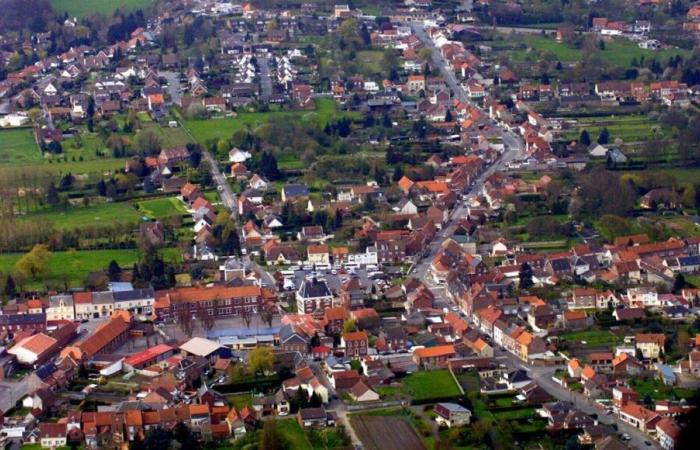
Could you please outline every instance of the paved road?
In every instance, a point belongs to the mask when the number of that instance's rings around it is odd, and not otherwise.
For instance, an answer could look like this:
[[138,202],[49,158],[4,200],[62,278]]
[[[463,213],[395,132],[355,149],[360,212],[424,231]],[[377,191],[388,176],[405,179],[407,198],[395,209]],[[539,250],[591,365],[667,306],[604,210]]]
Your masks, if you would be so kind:
[[182,97],[181,90],[180,76],[178,72],[170,71],[162,71],[158,73],[168,81],[167,91],[170,97],[173,104],[180,106]]
[[[414,266],[412,274],[427,283],[435,295],[439,307],[447,306],[448,302],[444,297],[442,287],[431,286],[430,280],[426,280],[428,269],[432,260],[438,251],[442,242],[453,235],[456,227],[456,220],[466,214],[466,208],[464,204],[472,200],[481,190],[486,179],[494,172],[505,168],[506,164],[518,156],[522,155],[524,150],[522,140],[511,132],[495,123],[491,122],[496,132],[502,137],[506,150],[499,160],[482,172],[472,185],[466,196],[467,201],[461,204],[453,211],[447,224],[436,236],[423,258]],[[497,358],[506,360],[511,368],[519,368],[527,370],[529,376],[551,395],[559,400],[574,402],[575,406],[585,413],[590,414],[597,414],[600,422],[606,424],[617,424],[618,430],[629,434],[632,439],[629,443],[633,448],[647,448],[646,442],[651,440],[653,448],[657,445],[647,435],[621,421],[613,415],[605,415],[605,411],[600,409],[588,398],[580,394],[572,392],[553,381],[552,377],[556,367],[542,367],[529,365],[506,351],[497,350]],[[455,97],[463,101],[469,101],[468,97],[451,70],[423,29],[417,25],[412,25],[414,32],[426,46],[432,50],[432,58],[434,63],[441,71]]]
[[[236,197],[227,181],[225,176],[221,171],[217,162],[206,148],[203,148],[202,152],[204,160],[209,164],[213,179],[223,204],[231,213],[231,217],[236,218],[238,213]],[[180,125],[193,142],[197,142],[188,129],[187,129],[181,121]]]
[[269,59],[265,57],[260,57],[257,59],[258,63],[258,67],[260,75],[260,81],[261,93],[263,98],[269,98],[272,94],[272,82],[270,76]]
[[[446,225],[436,236],[422,259],[414,266],[412,274],[420,279],[425,280],[430,263],[438,251],[443,241],[453,235],[456,228],[457,220],[465,216],[467,209],[465,205],[476,197],[482,190],[485,180],[496,171],[503,170],[510,161],[521,155],[524,149],[522,140],[515,134],[499,125],[494,121],[489,121],[487,125],[493,129],[501,138],[506,149],[499,159],[479,175],[467,192],[465,201],[454,209]],[[430,49],[434,65],[439,68],[454,97],[478,107],[479,106],[472,103],[464,90],[434,44],[420,25],[412,24],[413,31],[420,40]],[[444,301],[442,295],[438,295],[438,303]],[[488,115],[482,110],[484,117]]]

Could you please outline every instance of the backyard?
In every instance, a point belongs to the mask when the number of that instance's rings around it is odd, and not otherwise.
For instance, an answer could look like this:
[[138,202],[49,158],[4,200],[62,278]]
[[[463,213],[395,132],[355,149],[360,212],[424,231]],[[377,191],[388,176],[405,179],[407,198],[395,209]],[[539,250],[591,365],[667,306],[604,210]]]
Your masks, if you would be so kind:
[[378,387],[377,390],[381,395],[391,397],[407,396],[419,401],[434,398],[456,397],[462,394],[447,368],[442,370],[426,371],[420,371],[410,375],[405,378],[400,382],[401,386],[394,386]]
[[152,219],[156,219],[186,214],[187,212],[181,200],[176,197],[166,197],[164,198],[160,198],[142,201],[138,202],[138,208],[144,215]]
[[619,341],[618,337],[609,331],[605,330],[587,330],[583,331],[571,332],[559,336],[561,339],[571,344],[580,344],[586,347],[594,347],[611,346],[615,344]]

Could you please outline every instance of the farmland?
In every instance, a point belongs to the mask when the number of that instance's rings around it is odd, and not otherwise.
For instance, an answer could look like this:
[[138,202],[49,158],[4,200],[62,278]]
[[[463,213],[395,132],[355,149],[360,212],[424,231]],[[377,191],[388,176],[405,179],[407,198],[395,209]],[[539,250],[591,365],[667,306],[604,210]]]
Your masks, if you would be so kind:
[[597,137],[604,128],[609,130],[611,140],[620,138],[625,143],[642,141],[663,136],[663,131],[658,123],[646,115],[624,115],[622,116],[601,116],[577,119],[574,128],[569,130],[562,135],[566,139],[578,139],[581,131],[586,130],[594,141]]
[[415,431],[407,421],[401,417],[357,415],[350,418],[353,428],[366,449],[371,450],[381,450],[389,448],[393,449],[416,450],[424,450],[426,448],[422,441]]
[[111,15],[116,9],[120,8],[128,10],[133,10],[147,7],[151,2],[151,0],[92,0],[88,1],[84,0],[51,0],[52,7],[57,12],[68,12],[69,15],[80,18],[93,13],[99,13],[105,15]]
[[117,223],[134,223],[140,220],[142,216],[128,203],[121,202],[117,203],[104,203],[86,207],[74,207],[63,210],[51,210],[28,214],[18,219],[21,221],[38,221],[53,225],[57,229],[69,229],[94,225],[107,225]]
[[32,128],[17,128],[19,129],[3,130],[0,131],[0,164],[32,164],[42,162],[42,155],[34,139]]

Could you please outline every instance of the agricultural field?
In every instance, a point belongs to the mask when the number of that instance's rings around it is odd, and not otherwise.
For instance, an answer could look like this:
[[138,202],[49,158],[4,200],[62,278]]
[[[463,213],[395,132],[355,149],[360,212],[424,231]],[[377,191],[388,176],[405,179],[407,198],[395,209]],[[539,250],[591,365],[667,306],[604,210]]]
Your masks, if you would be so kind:
[[0,165],[13,164],[33,164],[40,163],[43,158],[41,153],[34,139],[32,128],[18,128],[16,129],[0,130]]
[[400,417],[370,415],[355,415],[350,418],[354,430],[366,449],[371,450],[395,449],[410,450],[425,450],[426,446],[408,421]]
[[[49,260],[47,282],[62,285],[65,281],[72,287],[80,287],[84,285],[85,279],[89,273],[107,268],[110,262],[114,260],[123,268],[130,268],[139,258],[138,249],[118,249],[116,250],[87,250],[75,251],[53,252]],[[0,254],[0,273],[12,273],[16,263],[23,255],[18,253]],[[170,261],[179,261],[180,257],[178,249],[163,249],[163,257]],[[33,284],[29,281],[28,285]]]
[[84,0],[51,0],[51,4],[55,12],[68,12],[69,15],[80,18],[95,13],[99,13],[105,15],[111,15],[116,9],[120,8],[128,10],[133,10],[147,7],[151,4],[151,0]]
[[427,371],[419,371],[408,376],[401,381],[401,386],[396,386],[378,387],[377,389],[380,394],[386,396],[407,396],[417,400],[422,400],[434,398],[455,397],[461,395],[459,388],[447,369]]
[[163,198],[159,198],[137,202],[139,210],[144,215],[152,219],[156,219],[187,214],[187,212],[181,200],[176,197],[167,197]]
[[83,207],[72,207],[65,210],[50,210],[28,214],[19,218],[20,221],[38,221],[53,225],[57,229],[70,229],[94,225],[108,225],[116,223],[137,223],[142,217],[138,212],[131,204],[124,202],[116,202],[114,203],[105,203]]
[[656,121],[651,119],[646,115],[623,115],[619,116],[608,116],[577,118],[576,123],[574,127],[565,131],[562,135],[564,139],[569,140],[578,139],[582,130],[587,130],[590,136],[592,141],[596,140],[603,129],[607,128],[610,135],[610,141],[612,142],[616,139],[620,139],[626,143],[645,141],[650,139],[663,137],[663,129]]

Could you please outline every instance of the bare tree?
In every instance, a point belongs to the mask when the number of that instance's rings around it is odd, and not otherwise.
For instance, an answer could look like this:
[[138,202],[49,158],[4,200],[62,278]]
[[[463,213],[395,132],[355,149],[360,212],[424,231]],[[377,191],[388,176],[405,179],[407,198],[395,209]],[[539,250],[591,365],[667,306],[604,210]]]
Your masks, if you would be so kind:
[[260,317],[262,321],[268,324],[268,327],[271,327],[274,316],[274,309],[275,309],[274,305],[270,304],[266,304],[261,308],[260,313]]
[[252,315],[250,311],[244,307],[240,312],[240,316],[243,320],[246,325],[247,328],[250,328],[250,324],[252,319]]
[[203,328],[208,331],[213,328],[215,323],[214,316],[209,308],[202,305],[200,305],[197,312],[198,318],[202,327]]
[[189,308],[185,307],[186,308],[179,309],[177,313],[177,320],[182,332],[191,337],[193,332],[194,327],[194,323],[192,317],[190,313]]

